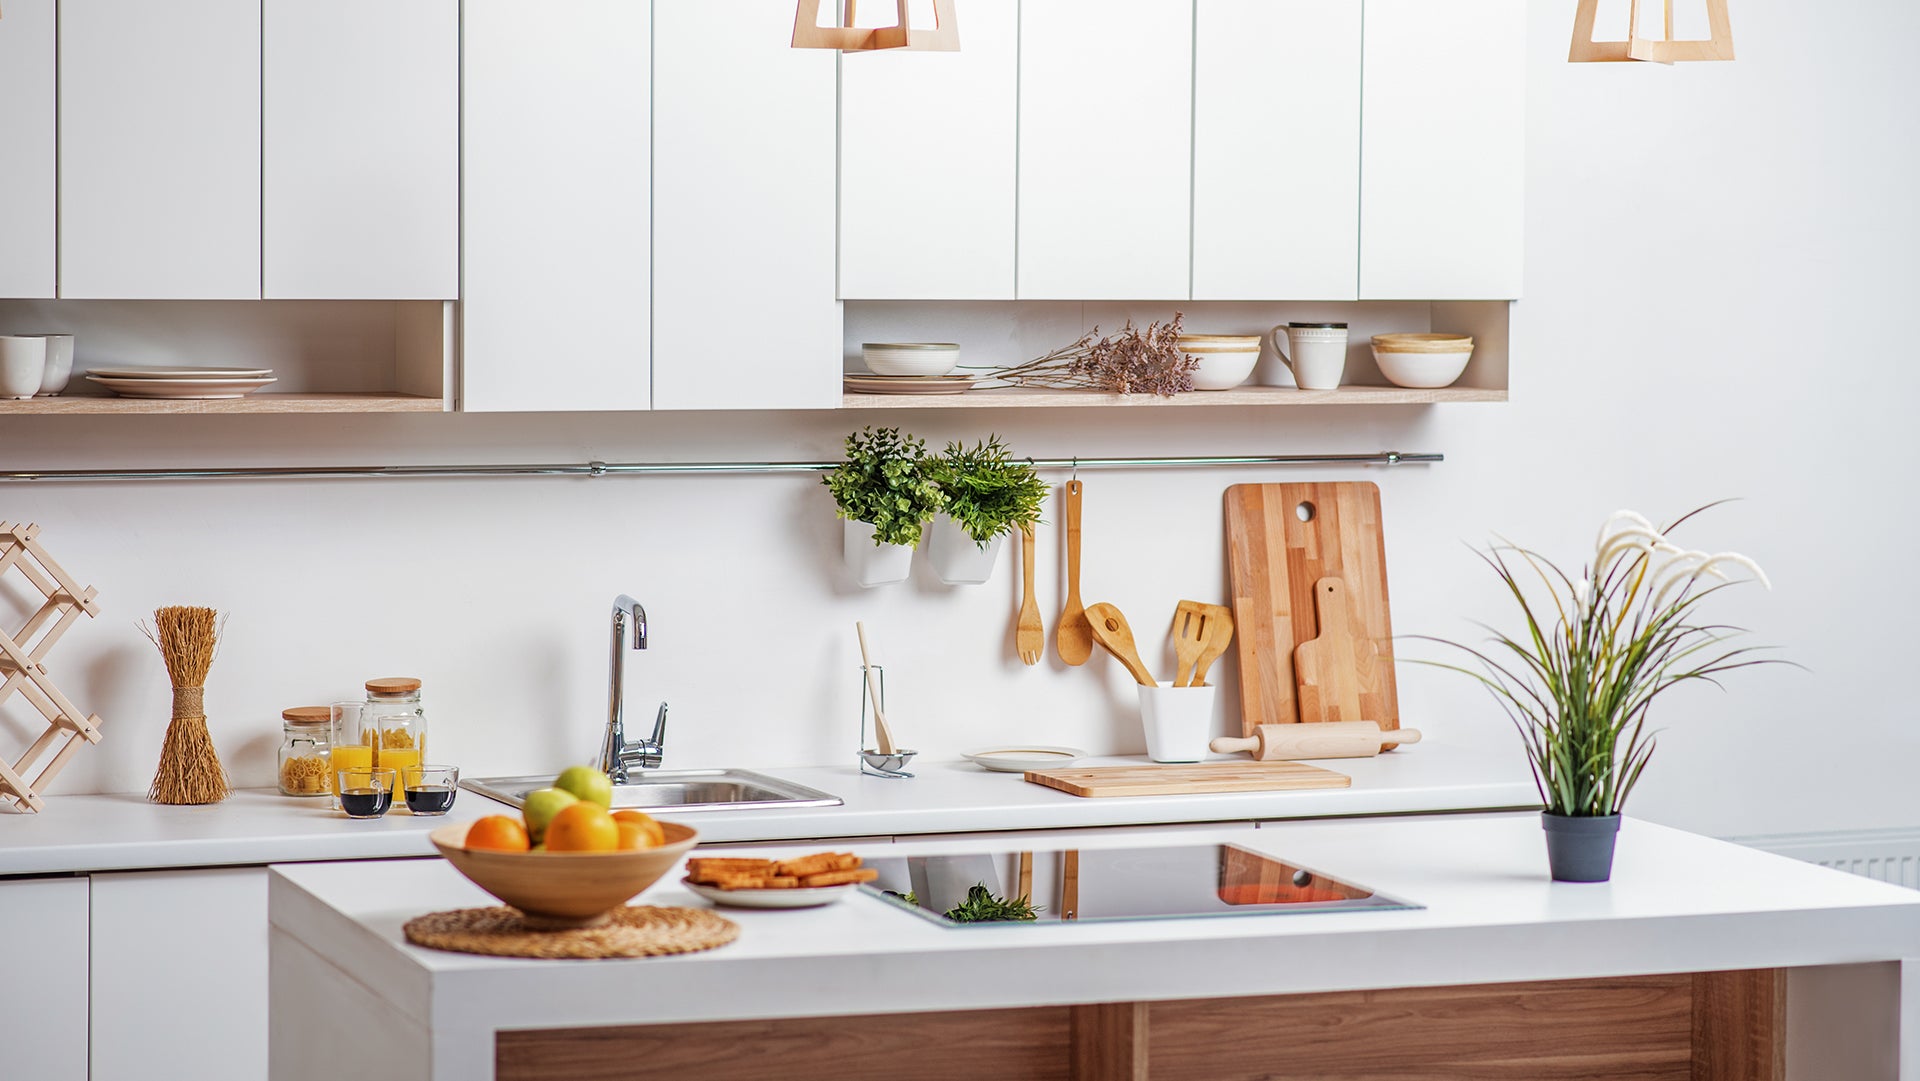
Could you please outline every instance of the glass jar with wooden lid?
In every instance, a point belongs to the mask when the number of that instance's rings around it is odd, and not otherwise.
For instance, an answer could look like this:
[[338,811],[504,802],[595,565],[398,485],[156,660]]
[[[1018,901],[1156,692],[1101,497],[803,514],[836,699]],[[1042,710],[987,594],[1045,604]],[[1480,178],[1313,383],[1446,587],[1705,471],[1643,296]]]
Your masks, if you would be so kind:
[[368,680],[365,685],[367,698],[362,725],[367,741],[374,749],[375,765],[395,769],[396,797],[404,794],[404,776],[407,768],[420,766],[424,760],[426,721],[421,694],[422,681],[408,676]]
[[278,754],[279,789],[282,794],[301,797],[328,796],[331,791],[331,709],[327,706],[296,706],[282,710],[283,737]]

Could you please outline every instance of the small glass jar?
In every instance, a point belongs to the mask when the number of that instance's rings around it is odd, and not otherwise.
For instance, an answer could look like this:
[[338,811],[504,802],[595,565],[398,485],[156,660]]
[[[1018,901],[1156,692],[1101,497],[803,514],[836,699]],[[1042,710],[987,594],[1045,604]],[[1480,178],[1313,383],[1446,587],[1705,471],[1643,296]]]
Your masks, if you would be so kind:
[[[394,769],[396,778],[402,778],[408,768],[420,766],[425,761],[426,721],[421,695],[421,681],[417,678],[397,677],[370,680],[366,682],[367,699],[361,722],[366,742],[374,748],[374,765]],[[404,782],[397,782],[396,795],[404,795]]]
[[278,752],[279,791],[284,795],[306,797],[328,796],[331,792],[331,709],[327,706],[297,706],[283,710],[283,739]]

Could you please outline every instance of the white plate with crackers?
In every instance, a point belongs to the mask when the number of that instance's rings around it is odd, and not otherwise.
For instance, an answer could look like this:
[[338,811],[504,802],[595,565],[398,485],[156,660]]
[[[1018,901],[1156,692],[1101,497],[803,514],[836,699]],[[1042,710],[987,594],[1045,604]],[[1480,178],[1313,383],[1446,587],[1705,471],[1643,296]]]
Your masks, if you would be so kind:
[[780,909],[815,907],[840,902],[858,890],[858,883],[816,887],[755,888],[728,889],[683,879],[682,883],[686,888],[718,905],[747,908]]
[[753,908],[794,908],[813,907],[839,902],[856,890],[859,884],[877,878],[878,872],[861,867],[861,858],[853,853],[822,852],[782,860],[741,857],[692,857],[687,862],[687,876],[681,881],[688,889],[717,904]]

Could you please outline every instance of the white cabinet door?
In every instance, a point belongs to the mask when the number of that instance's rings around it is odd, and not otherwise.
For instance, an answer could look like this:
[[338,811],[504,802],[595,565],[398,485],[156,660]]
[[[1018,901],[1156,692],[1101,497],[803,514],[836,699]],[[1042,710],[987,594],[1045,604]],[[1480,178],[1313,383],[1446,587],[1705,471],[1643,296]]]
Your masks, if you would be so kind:
[[655,0],[653,191],[653,405],[662,409],[836,408],[840,401],[842,326],[836,291],[836,52],[789,47],[793,0]]
[[143,1081],[154,1078],[190,1078],[194,1081],[257,1081],[268,1076],[268,917],[265,867],[93,874],[91,893],[91,1081]]
[[459,293],[459,0],[264,0],[262,182],[264,295],[270,299],[454,299]]
[[843,54],[840,67],[840,225],[839,296],[848,299],[1013,299],[1015,284],[1015,219],[1019,39],[1018,4],[997,1],[967,5],[958,17],[963,47],[958,53],[883,51]]
[[56,177],[56,87],[55,0],[7,0],[0,23],[0,149],[0,223],[0,298],[50,298],[55,295]]
[[1182,300],[1190,295],[1190,266],[1193,0],[1036,0],[1020,5],[1018,297],[1022,299]]
[[[0,928],[5,929],[4,960],[0,970],[0,1056],[6,1076],[37,1081],[85,1081],[88,1077],[88,933],[89,883],[85,877],[0,881]],[[7,0],[6,20],[26,5]]]
[[59,293],[69,298],[256,299],[260,297],[261,0],[61,0],[59,7]]
[[1360,170],[1361,5],[1353,0],[1196,0],[1193,190],[1193,300],[1352,300],[1357,298]]
[[1365,14],[1362,149],[1360,294],[1362,299],[1509,299],[1521,296],[1524,170],[1525,0],[1367,0]]
[[641,410],[649,408],[649,226],[650,6],[641,0],[468,0],[464,3],[462,405],[466,411]]

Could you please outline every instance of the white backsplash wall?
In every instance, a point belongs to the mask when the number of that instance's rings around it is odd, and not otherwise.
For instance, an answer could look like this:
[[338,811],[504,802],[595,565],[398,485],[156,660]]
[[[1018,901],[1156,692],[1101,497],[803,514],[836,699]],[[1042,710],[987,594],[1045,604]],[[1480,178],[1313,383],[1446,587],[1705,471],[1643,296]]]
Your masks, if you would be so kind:
[[[937,445],[996,431],[1031,456],[1441,450],[1449,460],[1433,467],[1087,472],[1085,596],[1117,602],[1143,638],[1160,642],[1175,600],[1223,598],[1219,492],[1239,480],[1375,479],[1382,485],[1395,630],[1472,638],[1474,618],[1512,624],[1495,584],[1466,548],[1496,531],[1579,564],[1602,517],[1623,506],[1664,518],[1723,495],[1743,497],[1689,526],[1695,543],[1754,555],[1777,587],[1729,592],[1717,614],[1807,667],[1747,670],[1665,699],[1659,751],[1630,812],[1707,833],[1749,834],[1920,826],[1910,775],[1920,736],[1901,681],[1914,653],[1910,436],[1920,377],[1888,331],[1920,285],[1910,253],[1920,247],[1920,148],[1897,134],[1920,84],[1903,45],[1920,34],[1920,10],[1852,0],[1811,19],[1785,0],[1753,0],[1737,10],[1735,64],[1566,65],[1570,5],[1541,6],[1532,25],[1527,297],[1512,310],[1512,403],[1428,408],[1011,410],[692,415],[18,418],[0,419],[0,464],[7,468],[190,464],[834,458],[844,433],[865,423],[900,423]],[[368,675],[413,674],[425,679],[436,753],[475,774],[548,770],[590,754],[603,719],[608,602],[626,590],[648,605],[655,646],[629,664],[632,716],[671,699],[670,766],[847,762],[859,717],[854,619],[869,621],[903,740],[933,758],[1005,739],[1131,752],[1142,747],[1126,675],[1102,656],[1082,670],[1021,666],[1011,651],[1018,551],[987,586],[947,589],[927,578],[868,592],[847,582],[825,489],[807,477],[0,486],[0,518],[42,522],[49,548],[102,594],[103,617],[73,629],[49,663],[78,702],[106,717],[105,741],[77,757],[55,792],[144,789],[168,718],[166,676],[133,622],[161,603],[209,603],[233,614],[208,692],[213,735],[241,784],[270,784],[279,707],[351,694]],[[1402,719],[1435,740],[1515,754],[1508,724],[1464,677],[1402,665]],[[1059,604],[1060,531],[1043,527],[1040,599],[1050,635]],[[14,702],[0,725],[0,752],[15,754],[27,734]],[[953,338],[991,337],[991,327],[958,326]]]

